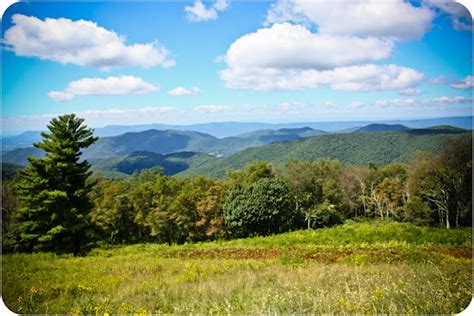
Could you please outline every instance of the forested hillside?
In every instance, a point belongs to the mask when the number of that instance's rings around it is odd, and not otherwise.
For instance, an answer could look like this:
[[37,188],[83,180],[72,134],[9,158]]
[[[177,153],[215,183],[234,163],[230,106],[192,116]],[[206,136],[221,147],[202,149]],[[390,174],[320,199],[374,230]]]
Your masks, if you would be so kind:
[[214,177],[224,177],[229,170],[242,168],[247,164],[255,160],[261,160],[278,164],[282,164],[291,159],[312,160],[323,158],[337,159],[346,164],[357,166],[363,166],[371,163],[382,165],[394,162],[408,162],[417,151],[424,151],[433,153],[437,152],[441,143],[444,138],[457,137],[467,132],[461,129],[441,128],[429,129],[410,130],[405,132],[355,133],[329,134],[297,141],[275,143],[256,148],[251,148],[237,153],[231,156],[207,163],[195,168],[191,168],[182,173],[186,176],[195,175],[204,175]]
[[218,159],[211,155],[201,153],[189,152],[182,152],[163,155],[151,152],[141,151],[139,152],[135,152],[123,158],[116,158],[101,160],[94,164],[91,169],[98,177],[102,176],[108,178],[121,178],[126,177],[132,174],[136,171],[139,172],[145,169],[162,168],[164,175],[173,175],[192,167],[198,167],[204,163]]
[[44,152],[42,149],[34,147],[28,147],[26,148],[20,148],[12,150],[7,152],[2,155],[2,162],[18,165],[24,166],[28,164],[28,157],[40,157],[44,156]]

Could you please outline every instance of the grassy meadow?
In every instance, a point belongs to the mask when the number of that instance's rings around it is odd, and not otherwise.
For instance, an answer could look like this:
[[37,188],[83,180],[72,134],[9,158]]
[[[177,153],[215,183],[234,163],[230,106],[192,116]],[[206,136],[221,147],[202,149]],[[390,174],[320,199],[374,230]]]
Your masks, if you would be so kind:
[[92,250],[87,256],[79,257],[47,253],[3,255],[3,301],[13,311],[19,313],[60,313],[83,314],[126,313],[371,313],[435,314],[458,313],[469,305],[472,295],[472,277],[471,228],[451,229],[420,227],[405,223],[375,221],[362,223],[353,222],[331,228],[292,232],[273,236],[170,246],[154,244],[140,244],[124,246],[106,246]]

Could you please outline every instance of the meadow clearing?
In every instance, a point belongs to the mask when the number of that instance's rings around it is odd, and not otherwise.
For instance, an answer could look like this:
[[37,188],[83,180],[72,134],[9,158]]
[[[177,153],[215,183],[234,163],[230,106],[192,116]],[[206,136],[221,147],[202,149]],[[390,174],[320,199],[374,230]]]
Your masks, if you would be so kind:
[[472,273],[471,228],[449,229],[416,226],[407,223],[375,221],[361,223],[351,222],[331,228],[291,232],[274,236],[178,245],[141,244],[122,246],[105,246],[94,249],[84,257],[46,253],[4,255],[2,268],[3,278],[3,298],[6,305],[15,313],[58,313],[83,314],[126,313],[359,313],[447,314],[458,313],[468,306],[472,297]]

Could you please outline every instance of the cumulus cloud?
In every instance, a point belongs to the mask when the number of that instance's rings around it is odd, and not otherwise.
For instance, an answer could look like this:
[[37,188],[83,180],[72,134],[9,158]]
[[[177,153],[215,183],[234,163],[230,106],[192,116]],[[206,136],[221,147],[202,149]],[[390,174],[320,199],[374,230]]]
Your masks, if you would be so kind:
[[322,34],[368,36],[388,38],[396,40],[408,40],[420,38],[431,29],[431,23],[436,13],[424,6],[416,7],[402,0],[394,0],[381,2],[376,0],[354,1],[338,1],[334,2],[324,1],[278,0],[276,4],[272,5],[267,14],[265,25],[289,21],[309,25],[318,25],[318,32]]
[[470,75],[471,76],[467,76],[463,81],[451,84],[452,87],[458,89],[472,89],[474,86],[474,76]]
[[185,6],[185,10],[188,21],[193,22],[201,22],[218,19],[218,12],[226,10],[230,4],[230,0],[216,0],[210,7],[206,7],[201,0],[198,0],[194,2],[193,6]]
[[214,113],[219,112],[228,111],[232,109],[230,106],[219,105],[215,105],[211,104],[213,105],[203,105],[194,107],[193,110],[199,112],[210,113]]
[[180,87],[177,87],[168,91],[168,95],[169,94],[173,96],[184,96],[195,95],[200,93],[200,89],[197,87],[193,87],[189,89],[182,87],[178,86]]
[[221,79],[225,81],[227,86],[233,88],[245,88],[257,90],[299,90],[324,86],[328,86],[335,90],[352,91],[373,91],[396,90],[403,90],[419,84],[423,78],[423,74],[411,68],[396,66],[398,65],[379,65],[370,64],[358,66],[340,67],[334,69],[321,71],[313,69],[291,69],[268,67],[244,67],[234,66],[224,70],[220,74]]
[[289,23],[275,24],[269,28],[264,28],[243,36],[232,43],[227,52],[225,60],[231,66],[236,65],[250,67],[301,68],[328,69],[343,66],[369,62],[384,59],[390,56],[393,46],[392,42],[373,38],[361,38],[345,36],[330,36],[313,33],[301,25],[294,25]]
[[286,23],[272,25],[270,28],[264,28],[243,36],[230,45],[224,59],[228,67],[220,72],[220,77],[230,88],[245,88],[257,90],[297,90],[309,88],[314,88],[326,85],[336,90],[355,91],[401,90],[415,87],[421,80],[424,75],[410,68],[393,65],[375,65],[370,63],[390,56],[394,44],[390,41],[373,38],[361,38],[349,36],[322,35],[311,32],[303,26]]
[[445,13],[449,15],[454,29],[460,31],[472,31],[472,18],[468,10],[461,4],[451,0],[438,0],[434,1],[424,1],[428,6],[439,9],[440,11]]
[[143,94],[159,90],[159,87],[150,83],[149,83],[138,77],[130,76],[125,76],[113,77],[111,76],[106,78],[83,78],[69,83],[63,91],[52,91],[48,93],[49,97],[56,101],[64,101],[73,99],[75,96],[94,95],[116,95],[139,94]]
[[138,66],[146,68],[159,65],[165,67],[173,66],[175,62],[170,56],[170,52],[158,41],[142,44],[135,44],[127,45],[123,36],[99,26],[94,22],[82,20],[73,21],[65,18],[48,18],[41,20],[35,17],[16,14],[12,16],[13,26],[6,30],[3,41],[6,48],[13,51],[17,56],[36,57],[66,64],[73,64],[98,68],[102,70],[107,70],[117,67],[127,67]]

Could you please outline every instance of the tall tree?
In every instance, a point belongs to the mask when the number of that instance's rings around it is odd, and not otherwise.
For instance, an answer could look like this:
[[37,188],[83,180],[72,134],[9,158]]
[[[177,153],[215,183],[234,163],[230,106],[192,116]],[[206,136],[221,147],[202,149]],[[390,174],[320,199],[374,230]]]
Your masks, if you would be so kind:
[[53,118],[48,126],[49,132],[42,132],[43,141],[34,144],[35,147],[43,149],[47,154],[42,158],[29,158],[29,166],[21,171],[18,189],[20,199],[22,206],[18,213],[20,237],[21,244],[26,250],[35,251],[39,250],[80,253],[86,239],[89,223],[87,218],[91,205],[87,195],[90,191],[93,183],[88,181],[90,164],[86,161],[80,161],[81,150],[93,144],[99,138],[93,137],[93,130],[88,128],[84,123],[84,119],[76,117],[74,113]]

